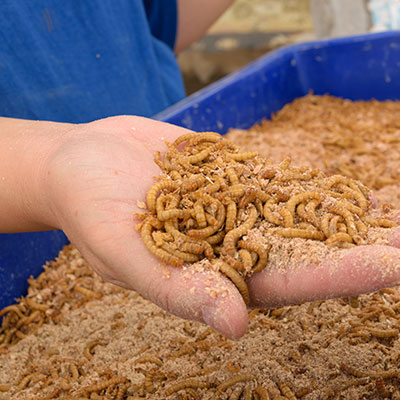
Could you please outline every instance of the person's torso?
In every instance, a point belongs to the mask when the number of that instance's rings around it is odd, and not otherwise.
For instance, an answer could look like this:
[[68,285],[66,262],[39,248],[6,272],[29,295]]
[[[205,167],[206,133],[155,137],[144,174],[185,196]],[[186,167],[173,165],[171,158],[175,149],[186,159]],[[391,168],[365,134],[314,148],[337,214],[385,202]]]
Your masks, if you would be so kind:
[[[92,0],[88,1],[74,0],[0,0],[0,116],[70,122],[85,122],[112,115],[127,114],[151,116],[182,98],[184,93],[180,72],[174,55],[170,47],[151,33],[145,8],[141,0]],[[171,18],[171,23],[176,25],[176,19]]]

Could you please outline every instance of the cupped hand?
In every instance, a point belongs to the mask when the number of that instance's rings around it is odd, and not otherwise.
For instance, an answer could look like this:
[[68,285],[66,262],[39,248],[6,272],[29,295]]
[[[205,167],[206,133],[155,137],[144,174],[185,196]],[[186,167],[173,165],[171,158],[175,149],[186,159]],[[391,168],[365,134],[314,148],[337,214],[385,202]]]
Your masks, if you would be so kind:
[[48,189],[50,206],[54,221],[53,225],[63,230],[71,241],[80,251],[91,267],[105,279],[123,287],[135,290],[164,309],[180,317],[204,322],[232,339],[242,336],[247,326],[247,311],[240,295],[232,284],[218,274],[206,273],[188,273],[176,267],[162,265],[160,261],[147,250],[134,226],[137,222],[133,213],[145,211],[138,207],[138,202],[145,202],[147,191],[161,172],[154,162],[156,151],[166,151],[165,141],[173,141],[188,130],[168,124],[138,117],[113,117],[74,127],[65,141],[50,158],[46,167],[46,185]]
[[[148,251],[134,227],[135,223],[134,212],[143,212],[138,202],[145,202],[146,192],[160,173],[158,166],[153,162],[156,151],[166,151],[165,141],[171,142],[188,131],[172,125],[139,117],[114,117],[85,124],[75,126],[69,136],[51,156],[47,164],[46,190],[55,227],[61,228],[86,259],[91,267],[104,278],[118,285],[135,290],[164,309],[180,317],[204,322],[230,338],[238,338],[244,334],[247,326],[247,309],[239,293],[229,280],[210,272],[188,272],[176,267],[166,266]],[[400,229],[395,229],[388,246],[361,246],[351,249],[336,263],[326,260],[319,265],[307,265],[291,266],[285,273],[272,269],[265,270],[248,279],[251,307],[277,307],[306,301],[352,295],[374,291],[380,288],[400,284]]]

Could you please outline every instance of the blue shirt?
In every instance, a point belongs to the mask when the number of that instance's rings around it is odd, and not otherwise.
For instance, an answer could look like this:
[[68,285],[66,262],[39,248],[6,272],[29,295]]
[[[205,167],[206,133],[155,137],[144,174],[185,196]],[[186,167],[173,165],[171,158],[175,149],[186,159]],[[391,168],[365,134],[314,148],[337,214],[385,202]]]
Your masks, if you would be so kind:
[[182,79],[173,50],[177,23],[177,6],[174,0],[0,0],[0,116],[79,123],[114,115],[127,114],[151,116],[181,99],[184,95]]

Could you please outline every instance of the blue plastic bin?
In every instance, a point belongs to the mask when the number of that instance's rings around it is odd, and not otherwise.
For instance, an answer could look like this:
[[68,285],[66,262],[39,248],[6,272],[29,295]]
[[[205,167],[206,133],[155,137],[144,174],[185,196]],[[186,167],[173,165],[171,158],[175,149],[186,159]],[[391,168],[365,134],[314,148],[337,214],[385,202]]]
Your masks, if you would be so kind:
[[[305,95],[311,90],[316,94],[329,94],[355,100],[359,99],[400,100],[400,31],[299,44],[286,47],[268,54],[236,72],[200,91],[154,117],[155,118],[198,131],[216,131],[224,134],[231,127],[246,128],[277,111],[296,98]],[[31,274],[35,276],[40,273],[45,262],[54,258],[58,252],[68,241],[62,232],[43,232],[39,233],[0,235],[0,308],[12,303],[14,299],[26,293],[27,279]]]

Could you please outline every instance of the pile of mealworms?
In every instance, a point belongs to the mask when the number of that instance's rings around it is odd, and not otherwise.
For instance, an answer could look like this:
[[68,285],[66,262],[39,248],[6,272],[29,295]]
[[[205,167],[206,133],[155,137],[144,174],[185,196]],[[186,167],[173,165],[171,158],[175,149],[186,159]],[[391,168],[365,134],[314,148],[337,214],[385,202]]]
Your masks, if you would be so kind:
[[368,214],[371,207],[369,190],[360,182],[341,175],[327,176],[318,169],[291,167],[289,158],[275,165],[255,152],[242,152],[238,146],[214,132],[193,132],[181,136],[173,144],[167,144],[168,150],[163,154],[158,154],[155,160],[164,173],[147,192],[147,212],[139,215],[144,219],[137,227],[148,250],[166,263],[177,267],[206,259],[235,284],[247,304],[249,298],[245,278],[267,267],[269,247],[245,238],[249,231],[263,223],[267,224],[267,231],[284,239],[299,238],[323,241],[329,246],[345,248],[368,243],[367,236],[369,227],[392,227],[396,225],[393,221],[383,218],[375,218]]
[[[96,340],[82,341],[81,354],[73,356],[64,348],[52,347],[51,341],[44,347],[40,358],[28,357],[25,369],[17,373],[13,384],[0,382],[0,396],[9,392],[17,399],[29,398],[33,393],[43,399],[53,398],[135,400],[147,398],[173,398],[181,400],[200,400],[203,394],[208,398],[219,399],[285,400],[306,398],[316,390],[322,390],[321,399],[331,400],[353,389],[362,388],[369,393],[376,393],[377,398],[388,398],[397,391],[398,363],[399,354],[397,342],[400,325],[400,294],[397,288],[385,289],[377,293],[356,298],[322,301],[271,310],[254,309],[249,314],[251,336],[241,342],[227,340],[210,328],[201,328],[197,322],[179,320],[172,316],[165,316],[168,320],[177,319],[178,325],[167,328],[169,334],[173,333],[169,340],[157,343],[147,330],[140,335],[148,322],[167,313],[153,306],[129,327],[124,323],[126,309],[143,308],[146,301],[139,296],[124,289],[110,292],[110,285],[91,273],[86,263],[81,263],[77,269],[75,261],[81,256],[71,245],[59,254],[64,260],[53,264],[53,269],[48,269],[35,280],[31,279],[30,305],[37,304],[60,316],[49,324],[65,324],[71,316],[61,316],[63,305],[54,305],[54,295],[65,284],[59,285],[61,276],[85,276],[85,285],[98,288],[104,298],[91,297],[93,313],[106,308],[105,298],[111,295],[119,311],[110,315],[109,324],[113,335]],[[356,359],[351,362],[341,362],[334,370],[333,381],[316,384],[312,379],[306,384],[301,374],[294,373],[310,363],[310,354],[319,359],[324,359],[325,347],[338,342],[350,348],[375,344],[376,350],[385,360],[385,367],[375,361],[360,365]],[[301,326],[301,337],[297,341],[287,338],[285,358],[280,359],[277,353],[263,355],[264,348],[259,350],[260,357],[246,353],[249,349],[244,347],[253,337],[265,332],[267,337],[276,332],[281,335]],[[125,362],[121,353],[115,352],[113,345],[119,341],[123,330],[127,336],[134,335],[137,348]],[[266,357],[278,360],[284,370],[293,371],[293,378],[273,379],[267,369],[260,376]],[[116,364],[111,368],[100,368],[96,365],[97,351],[102,348],[114,354]],[[331,318],[321,318],[320,311],[327,304],[341,304],[342,312],[336,311]],[[180,360],[186,367],[190,362],[191,369],[189,373],[179,363],[173,368],[173,360]],[[4,354],[12,354],[14,344],[1,347]],[[113,368],[118,364],[134,366],[126,370]],[[6,314],[17,314],[14,308],[7,307]],[[43,332],[32,329],[31,334],[42,336]],[[45,294],[49,289],[53,290],[53,296],[46,298]],[[73,295],[65,303],[74,304]],[[96,302],[100,303],[102,308],[93,309]],[[76,307],[84,307],[87,303],[79,302]],[[19,304],[26,304],[26,298],[21,298]],[[313,341],[306,340],[311,335]]]
[[[93,279],[94,273],[81,258],[78,262],[72,262],[69,270],[69,274],[64,274],[55,278],[58,272],[54,268],[55,262],[51,262],[44,267],[47,273],[42,273],[36,280],[31,276],[28,280],[29,285],[28,292],[28,296],[21,298],[19,302],[8,306],[0,310],[0,317],[2,317],[2,322],[0,328],[0,353],[10,346],[15,344],[28,335],[34,333],[45,323],[56,323],[63,317],[65,312],[81,307],[89,301],[96,299],[101,299],[103,294],[96,290]],[[50,287],[49,282],[57,281],[57,287],[53,287],[51,295],[51,303],[47,304],[39,303],[29,296],[32,292]],[[70,262],[69,258],[65,258],[65,262]],[[77,253],[77,250],[73,250],[72,253]],[[68,305],[65,309],[63,305]],[[115,286],[115,290],[119,289]]]
[[[318,96],[311,93],[286,105],[269,119],[265,119],[247,130],[233,129],[227,133],[228,138],[244,148],[257,149],[266,156],[271,155],[293,154],[296,162],[304,165],[305,156],[311,156],[313,166],[322,168],[327,174],[340,174],[360,181],[375,191],[390,185],[396,185],[400,180],[400,171],[397,165],[398,155],[400,151],[400,101],[352,101],[328,95]],[[312,155],[307,151],[303,149],[312,149]]]

